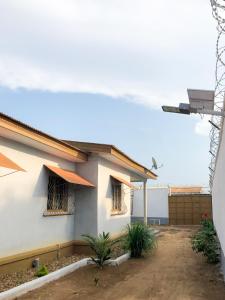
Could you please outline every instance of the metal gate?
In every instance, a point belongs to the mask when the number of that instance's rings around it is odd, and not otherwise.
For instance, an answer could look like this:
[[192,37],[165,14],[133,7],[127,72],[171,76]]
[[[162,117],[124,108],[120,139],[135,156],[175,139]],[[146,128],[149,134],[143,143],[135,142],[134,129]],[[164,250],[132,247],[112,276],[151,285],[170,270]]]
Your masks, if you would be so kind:
[[180,194],[178,195],[173,195],[169,196],[169,225],[199,225],[203,214],[207,214],[212,219],[212,204],[211,195],[207,194]]

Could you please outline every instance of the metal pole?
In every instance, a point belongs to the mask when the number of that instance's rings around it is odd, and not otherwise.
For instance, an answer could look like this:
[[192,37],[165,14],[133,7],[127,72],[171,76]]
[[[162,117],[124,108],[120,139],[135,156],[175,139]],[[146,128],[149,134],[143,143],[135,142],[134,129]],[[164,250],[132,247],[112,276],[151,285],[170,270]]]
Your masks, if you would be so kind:
[[203,109],[190,108],[190,113],[194,113],[205,114],[218,116],[225,117],[225,112],[223,111],[218,111]]
[[144,209],[144,224],[147,225],[147,187],[146,183],[147,185],[147,181],[146,179],[143,183],[143,193]]

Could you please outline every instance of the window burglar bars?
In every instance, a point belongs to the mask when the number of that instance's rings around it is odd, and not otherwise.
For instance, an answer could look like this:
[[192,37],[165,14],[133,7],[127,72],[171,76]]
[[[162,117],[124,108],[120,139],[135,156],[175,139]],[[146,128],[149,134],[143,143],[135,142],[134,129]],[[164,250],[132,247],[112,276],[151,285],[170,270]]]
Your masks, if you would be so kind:
[[48,192],[47,210],[54,211],[59,211],[57,210],[65,211],[65,213],[68,209],[68,184],[66,181],[59,177],[53,176],[49,176],[48,191]]

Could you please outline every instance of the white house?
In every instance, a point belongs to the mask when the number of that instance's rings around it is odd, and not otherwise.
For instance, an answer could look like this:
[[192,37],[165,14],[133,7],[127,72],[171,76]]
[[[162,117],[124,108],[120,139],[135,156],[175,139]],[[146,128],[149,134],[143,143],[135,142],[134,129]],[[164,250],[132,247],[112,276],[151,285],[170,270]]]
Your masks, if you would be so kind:
[[143,182],[145,187],[147,179],[156,179],[157,176],[145,167],[136,162],[114,146],[108,145],[59,140],[1,113],[0,116],[0,217],[1,223],[0,246],[0,271],[9,269],[19,265],[27,266],[34,257],[38,256],[45,260],[60,254],[68,254],[82,246],[81,235],[86,233],[96,235],[103,231],[109,232],[113,235],[118,235],[130,221],[131,215],[131,203],[130,190],[133,182]]

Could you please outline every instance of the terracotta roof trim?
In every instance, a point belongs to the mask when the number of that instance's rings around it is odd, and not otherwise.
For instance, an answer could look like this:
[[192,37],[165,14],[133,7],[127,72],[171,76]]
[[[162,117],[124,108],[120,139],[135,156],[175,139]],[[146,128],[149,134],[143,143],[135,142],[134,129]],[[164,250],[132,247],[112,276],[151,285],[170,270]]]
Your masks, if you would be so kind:
[[115,146],[111,144],[96,143],[88,142],[84,142],[67,140],[66,142],[73,144],[74,143],[81,146],[81,150],[83,146],[83,151],[90,152],[91,152],[90,150],[86,149],[85,145],[100,147],[102,147],[102,152],[101,150],[97,151],[97,150],[92,152],[106,153],[105,152],[107,151],[104,151],[104,147],[108,149],[110,149],[106,152],[109,153],[113,155],[113,151],[120,154],[120,155],[124,157],[128,160],[143,170],[138,170],[143,173],[147,176],[152,177],[150,178],[155,179],[158,177],[157,174],[156,174],[130,157],[118,148]]
[[61,145],[70,149],[71,150],[75,150],[80,153],[84,155],[86,155],[86,153],[80,149],[71,145],[64,141],[56,138],[50,135],[22,122],[16,119],[1,112],[0,113],[0,121],[1,119],[14,124],[17,128],[21,127],[29,131],[48,139]]
[[148,172],[152,174],[154,177],[158,177],[158,175],[157,175],[153,172],[141,164],[136,161],[132,158],[130,157],[118,148],[116,146],[112,145],[109,145],[117,151],[121,153],[126,157],[131,160],[138,165],[144,168],[146,173],[148,173]]

